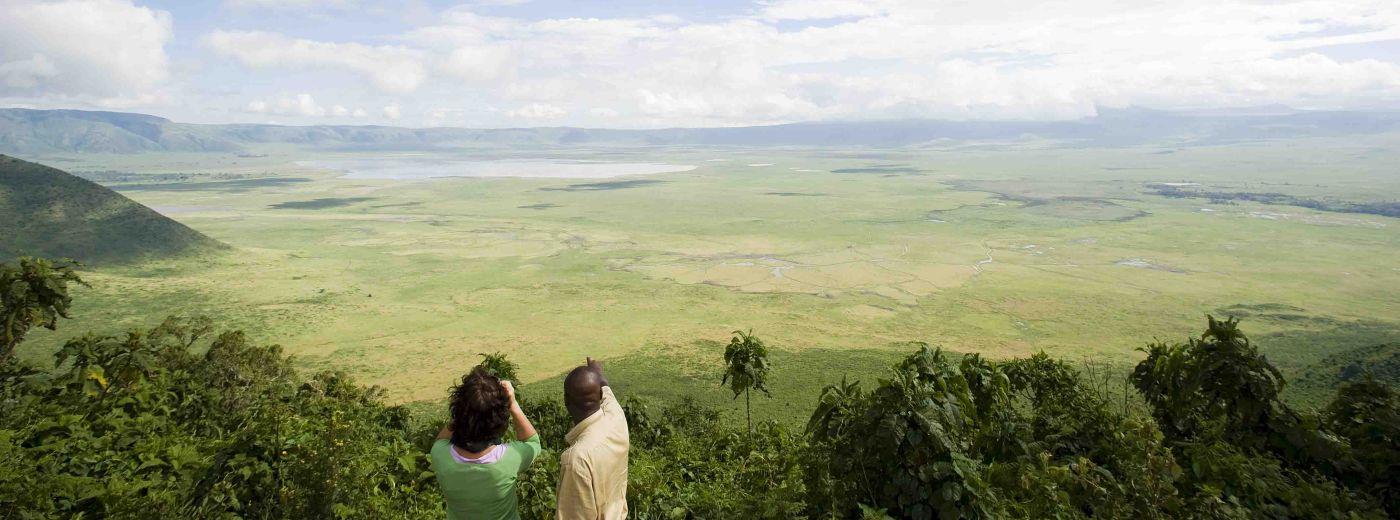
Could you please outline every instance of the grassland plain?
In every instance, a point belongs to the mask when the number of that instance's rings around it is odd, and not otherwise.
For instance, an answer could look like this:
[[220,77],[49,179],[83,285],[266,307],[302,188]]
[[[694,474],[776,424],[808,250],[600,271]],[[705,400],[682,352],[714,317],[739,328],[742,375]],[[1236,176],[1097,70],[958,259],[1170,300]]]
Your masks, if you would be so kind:
[[[69,170],[132,172],[113,188],[237,249],[236,253],[95,269],[68,330],[114,331],[152,325],[168,313],[218,313],[263,341],[282,343],[304,368],[341,368],[388,389],[393,400],[437,402],[478,352],[503,351],[521,365],[527,391],[551,391],[557,375],[590,354],[613,362],[620,388],[667,401],[687,394],[738,411],[717,383],[721,344],[736,329],[752,329],[775,349],[774,399],[755,400],[756,413],[793,420],[811,405],[820,386],[843,377],[874,378],[914,340],[999,358],[1044,350],[1056,356],[1125,366],[1141,356],[1135,349],[1151,339],[1180,340],[1200,329],[1202,314],[1256,311],[1243,326],[1287,370],[1301,370],[1345,350],[1400,338],[1400,219],[1249,203],[1224,205],[1152,195],[1144,186],[1157,182],[1194,183],[1214,189],[1260,189],[1313,197],[1376,202],[1400,198],[1396,136],[1359,139],[1245,143],[1219,147],[1071,148],[1034,143],[885,150],[769,150],[714,148],[485,150],[422,153],[446,159],[533,158],[696,165],[689,171],[610,179],[456,178],[426,180],[352,179],[304,164],[309,160],[350,160],[387,154],[329,153],[270,147],[249,158],[224,154],[84,155],[31,158]],[[38,360],[57,346],[57,336],[37,333],[20,354]],[[1306,319],[1256,312],[1262,304]],[[1343,330],[1364,330],[1352,340],[1337,339]],[[192,174],[172,183],[168,173]]]

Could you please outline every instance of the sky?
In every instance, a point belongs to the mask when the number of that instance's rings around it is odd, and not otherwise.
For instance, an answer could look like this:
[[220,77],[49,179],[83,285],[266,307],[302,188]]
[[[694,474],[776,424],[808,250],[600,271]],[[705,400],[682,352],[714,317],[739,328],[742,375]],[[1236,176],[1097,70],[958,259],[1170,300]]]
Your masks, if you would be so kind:
[[110,110],[147,113],[193,123],[365,124],[478,127],[574,126],[624,128],[741,126],[806,121],[928,118],[962,120],[1058,120],[1091,117],[1103,108],[1224,109],[1277,105],[1308,109],[1400,109],[1400,1],[1392,0],[987,0],[969,1],[841,0],[679,1],[477,0],[473,2],[333,0],[60,0],[0,0],[0,106]]

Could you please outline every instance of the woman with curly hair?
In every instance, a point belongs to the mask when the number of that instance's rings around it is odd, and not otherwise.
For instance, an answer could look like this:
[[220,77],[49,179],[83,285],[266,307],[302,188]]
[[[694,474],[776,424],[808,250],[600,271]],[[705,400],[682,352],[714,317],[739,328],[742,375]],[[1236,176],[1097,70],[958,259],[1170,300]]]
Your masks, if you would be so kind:
[[[432,465],[446,502],[448,519],[518,519],[516,484],[518,475],[526,470],[542,449],[538,434],[516,401],[513,387],[510,381],[501,380],[478,366],[452,390],[450,406],[450,421],[441,431],[431,450]],[[510,420],[514,421],[517,441],[500,443]]]

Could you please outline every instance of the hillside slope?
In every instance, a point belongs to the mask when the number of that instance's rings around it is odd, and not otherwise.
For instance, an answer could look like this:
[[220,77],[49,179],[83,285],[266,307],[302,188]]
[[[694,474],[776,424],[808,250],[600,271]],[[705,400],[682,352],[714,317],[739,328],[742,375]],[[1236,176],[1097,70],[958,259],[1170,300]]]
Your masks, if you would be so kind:
[[212,249],[221,249],[227,246],[102,186],[53,168],[0,155],[0,261],[7,261],[20,255],[72,258],[87,263],[108,263]]
[[163,118],[141,114],[71,110],[0,109],[0,152],[29,154],[59,152],[107,153],[126,153],[156,151],[235,151],[242,148],[238,143],[211,134],[208,128],[175,123]]

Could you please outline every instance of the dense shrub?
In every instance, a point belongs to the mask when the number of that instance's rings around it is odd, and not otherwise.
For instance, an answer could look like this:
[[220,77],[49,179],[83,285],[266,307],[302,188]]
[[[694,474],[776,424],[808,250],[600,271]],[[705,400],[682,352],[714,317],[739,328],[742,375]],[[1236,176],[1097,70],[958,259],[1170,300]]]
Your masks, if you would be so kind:
[[1347,441],[1359,461],[1358,471],[1347,476],[1345,482],[1370,494],[1384,504],[1387,512],[1393,518],[1400,517],[1400,397],[1394,389],[1369,378],[1345,384],[1339,389],[1337,397],[1325,411],[1326,427]]
[[1084,517],[1147,518],[1169,514],[1181,507],[1171,484],[1178,470],[1152,425],[1113,409],[1108,401],[1089,392],[1072,367],[1044,356],[998,363],[968,355],[957,364],[941,351],[925,347],[898,365],[893,375],[867,394],[855,382],[827,387],[808,427],[818,456],[810,474],[813,488],[823,492],[812,503],[823,515],[856,516],[863,505],[878,507],[897,517],[918,518]]
[[1187,470],[1177,487],[1196,504],[1201,515],[1288,518],[1313,517],[1384,516],[1378,508],[1395,487],[1396,467],[1374,462],[1397,456],[1394,440],[1396,403],[1383,385],[1343,387],[1322,417],[1295,411],[1279,398],[1286,381],[1238,328],[1238,320],[1208,318],[1208,328],[1200,338],[1176,345],[1156,344],[1147,348],[1148,357],[1134,369],[1131,379],[1149,405],[1177,459]]
[[17,345],[22,342],[29,329],[37,326],[55,330],[58,318],[68,318],[71,299],[68,293],[68,284],[84,284],[74,269],[78,265],[71,261],[61,261],[56,264],[46,259],[20,257],[16,267],[0,263],[0,363],[7,362]]
[[402,409],[381,405],[378,390],[359,386],[342,374],[325,371],[301,383],[278,347],[251,346],[241,333],[223,333],[208,343],[201,356],[193,353],[208,322],[175,318],[146,333],[132,332],[120,337],[86,335],[70,341],[57,352],[55,371],[43,371],[11,364],[0,367],[0,518],[37,518],[73,516],[131,518],[174,517],[417,517],[440,514],[441,508],[422,453],[406,438],[407,415]]

